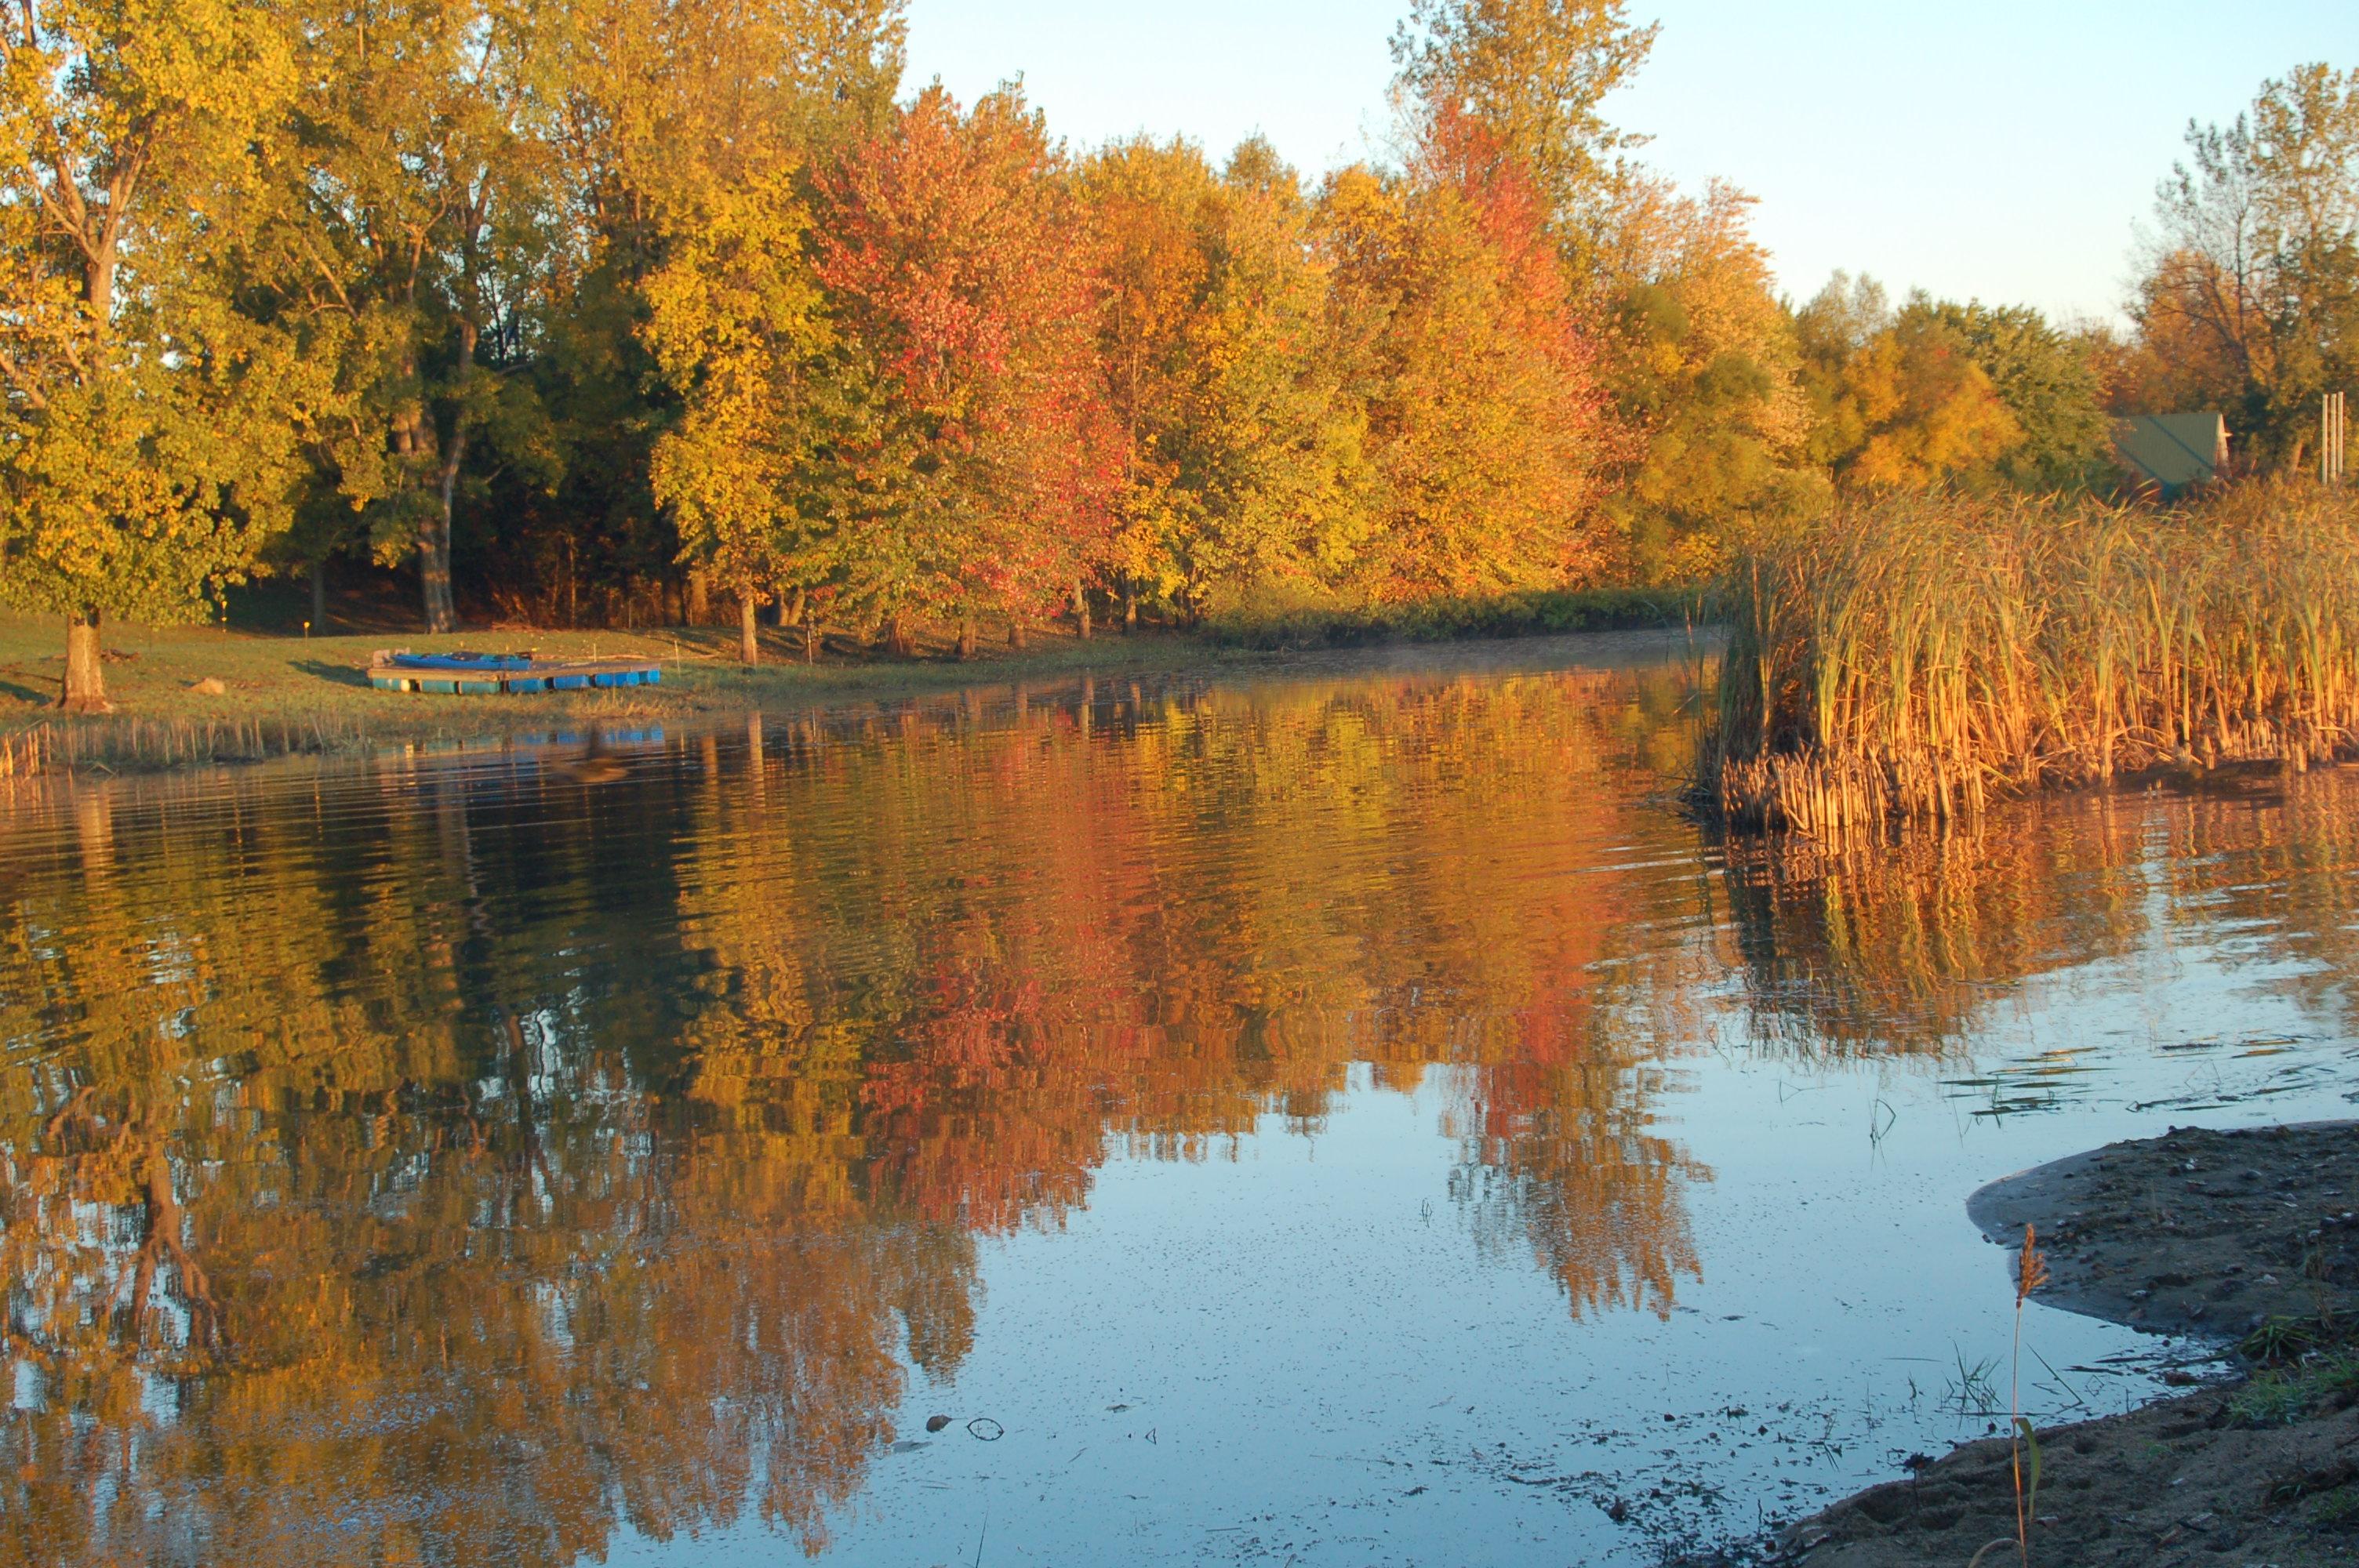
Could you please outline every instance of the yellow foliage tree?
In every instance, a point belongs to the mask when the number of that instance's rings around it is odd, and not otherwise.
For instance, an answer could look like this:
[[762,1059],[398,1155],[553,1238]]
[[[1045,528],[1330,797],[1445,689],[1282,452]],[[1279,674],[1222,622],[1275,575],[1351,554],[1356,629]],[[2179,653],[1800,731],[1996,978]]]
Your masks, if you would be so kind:
[[1996,464],[2025,439],[2023,429],[1959,331],[1930,309],[1911,309],[1894,319],[1875,282],[1839,275],[1798,315],[1797,325],[1821,416],[1813,449],[1841,482],[1874,489],[1921,488],[1944,483],[1984,484],[1995,481]]
[[800,524],[792,485],[810,439],[803,368],[824,340],[820,294],[800,246],[809,218],[785,168],[713,185],[679,216],[671,255],[645,286],[650,312],[645,333],[658,362],[686,400],[682,416],[656,444],[650,478],[658,502],[672,509],[684,554],[734,589],[740,605],[742,660],[758,662],[756,610],[770,586],[803,577],[822,537]]

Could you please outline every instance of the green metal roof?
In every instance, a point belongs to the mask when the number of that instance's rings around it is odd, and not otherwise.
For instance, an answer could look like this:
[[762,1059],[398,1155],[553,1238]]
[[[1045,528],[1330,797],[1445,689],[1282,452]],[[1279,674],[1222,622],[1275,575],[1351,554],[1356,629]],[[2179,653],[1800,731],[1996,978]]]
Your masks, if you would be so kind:
[[2140,484],[2156,486],[2167,496],[2218,478],[2226,458],[2228,435],[2223,416],[2217,412],[2137,416],[2115,420],[2114,429],[2115,455],[2122,467]]

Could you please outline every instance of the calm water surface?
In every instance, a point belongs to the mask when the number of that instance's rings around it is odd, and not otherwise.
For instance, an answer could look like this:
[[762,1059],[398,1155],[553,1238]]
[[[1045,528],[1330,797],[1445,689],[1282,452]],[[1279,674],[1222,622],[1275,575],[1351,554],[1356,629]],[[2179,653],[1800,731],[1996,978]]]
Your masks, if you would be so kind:
[[[1623,644],[1537,644],[1206,686],[1103,682],[615,741],[622,776],[592,783],[563,744],[32,791],[0,801],[0,1563],[1644,1563],[1667,1541],[1797,1511],[1988,1426],[2005,1388],[2011,1286],[1962,1206],[1982,1181],[2123,1135],[2354,1113],[2359,774],[2321,773],[2254,796],[2119,794],[2019,806],[1972,834],[1825,851],[1716,847],[1663,795],[1690,749],[1691,669]],[[2140,1400],[2190,1347],[2034,1306],[2026,1394],[2044,1421]]]

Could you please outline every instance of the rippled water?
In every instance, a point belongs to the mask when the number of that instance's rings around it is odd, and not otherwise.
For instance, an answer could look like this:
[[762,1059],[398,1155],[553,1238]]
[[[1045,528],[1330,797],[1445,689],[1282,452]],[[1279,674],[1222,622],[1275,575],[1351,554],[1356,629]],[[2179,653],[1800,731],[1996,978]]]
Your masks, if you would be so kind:
[[[0,1562],[741,1563],[1642,1563],[1666,1541],[1796,1511],[1987,1426],[2005,1387],[2011,1286],[1962,1208],[1975,1184],[2054,1155],[2169,1127],[2353,1115],[2359,776],[2327,773],[2245,795],[2110,795],[2014,807],[1973,833],[1832,850],[1719,848],[1668,801],[1696,719],[1688,665],[1607,642],[1319,666],[1231,685],[1077,685],[604,741],[620,768],[583,767],[567,741],[19,793],[0,801],[0,1220],[10,1405],[0,1412]],[[2044,1421],[2138,1400],[2179,1346],[2034,1306],[2026,1391]]]

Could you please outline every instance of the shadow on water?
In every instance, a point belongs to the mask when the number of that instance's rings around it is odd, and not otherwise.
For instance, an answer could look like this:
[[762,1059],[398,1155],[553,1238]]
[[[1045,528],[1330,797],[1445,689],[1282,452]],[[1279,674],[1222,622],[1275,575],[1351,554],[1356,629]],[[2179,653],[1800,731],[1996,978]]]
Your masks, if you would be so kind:
[[974,1351],[980,1240],[1060,1225],[1087,1207],[1109,1158],[1201,1162],[1276,1128],[1317,1134],[1361,1071],[1377,1093],[1432,1095],[1455,1166],[1449,1189],[1479,1239],[1529,1260],[1575,1314],[1668,1316],[1700,1270],[1688,1193],[1712,1174],[1663,1124],[1663,1099],[1733,1006],[1755,1051],[1959,1069],[1978,1015],[2015,986],[2151,936],[2155,889],[2318,961],[2285,982],[2342,1021],[2359,822],[2348,781],[2296,780],[2281,807],[2122,797],[2030,808],[2008,827],[1834,851],[1708,847],[1651,798],[1690,754],[1690,677],[1665,670],[1365,673],[1233,689],[1110,683],[763,721],[726,733],[570,750],[26,793],[0,821],[0,1256],[16,1402],[0,1422],[0,1561],[488,1559],[556,1564],[610,1549],[625,1526],[659,1538],[756,1514],[819,1552],[887,1444],[909,1379],[948,1379]]

